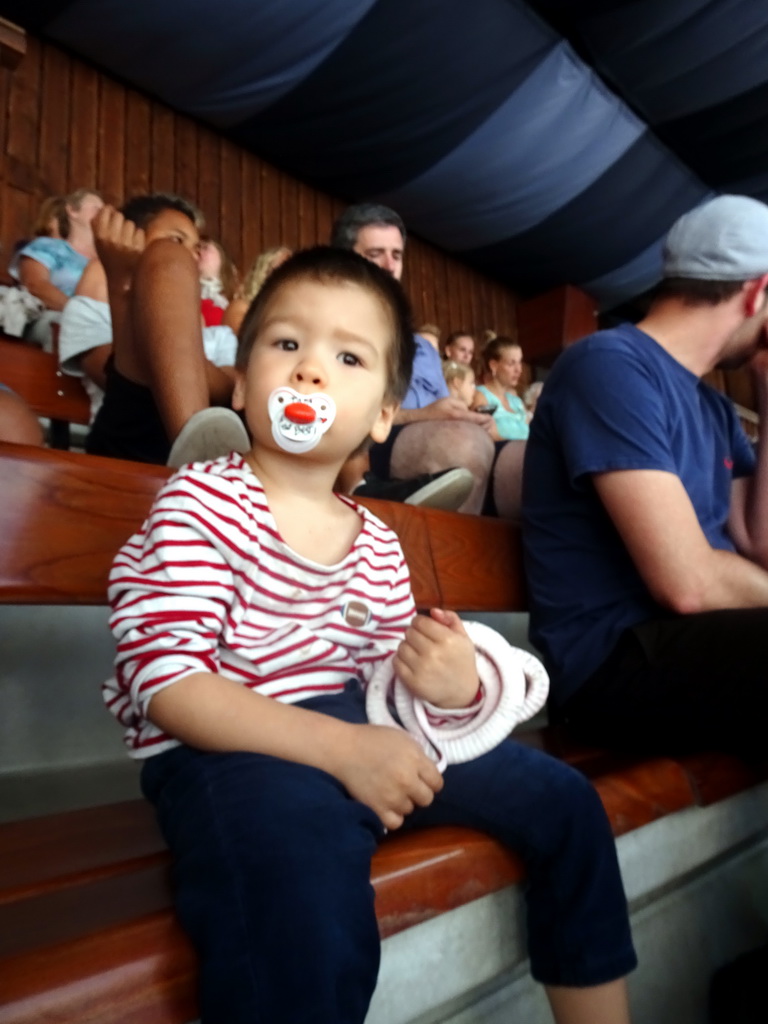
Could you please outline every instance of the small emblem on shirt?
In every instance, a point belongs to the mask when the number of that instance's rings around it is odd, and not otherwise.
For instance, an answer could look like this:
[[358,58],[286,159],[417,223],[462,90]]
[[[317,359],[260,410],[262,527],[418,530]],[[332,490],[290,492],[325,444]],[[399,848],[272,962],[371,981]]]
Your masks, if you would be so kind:
[[724,457],[724,465],[727,470],[732,470],[734,465],[733,460],[728,457]]
[[371,612],[368,606],[364,603],[358,600],[354,600],[346,603],[342,608],[342,615],[347,624],[355,628],[361,628],[368,624],[371,617]]

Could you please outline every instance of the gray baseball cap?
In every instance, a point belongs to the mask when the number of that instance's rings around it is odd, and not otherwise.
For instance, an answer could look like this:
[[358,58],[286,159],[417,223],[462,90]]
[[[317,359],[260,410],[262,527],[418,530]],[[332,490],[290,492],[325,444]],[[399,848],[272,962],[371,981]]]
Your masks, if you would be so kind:
[[768,205],[750,197],[739,195],[722,195],[706,202],[680,217],[671,228],[664,244],[664,277],[722,281],[743,281],[756,278],[768,272]]

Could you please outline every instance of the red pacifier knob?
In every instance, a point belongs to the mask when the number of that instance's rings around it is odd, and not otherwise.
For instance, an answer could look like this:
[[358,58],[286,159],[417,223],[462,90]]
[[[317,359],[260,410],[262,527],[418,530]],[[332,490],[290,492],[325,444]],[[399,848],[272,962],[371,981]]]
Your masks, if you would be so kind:
[[308,424],[313,422],[316,418],[316,413],[313,407],[303,402],[292,402],[285,407],[284,412],[285,417],[290,421],[297,424]]

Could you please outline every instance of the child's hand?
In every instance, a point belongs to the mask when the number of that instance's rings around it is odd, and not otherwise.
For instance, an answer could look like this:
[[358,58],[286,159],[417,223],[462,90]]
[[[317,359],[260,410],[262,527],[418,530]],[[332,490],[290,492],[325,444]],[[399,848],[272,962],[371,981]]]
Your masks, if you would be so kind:
[[105,205],[93,219],[93,229],[97,253],[110,280],[121,278],[130,283],[136,263],[145,246],[145,235],[143,230],[124,218],[123,214],[110,205]]
[[469,706],[476,696],[479,686],[474,646],[456,613],[435,608],[430,610],[430,616],[419,615],[414,618],[394,658],[394,669],[399,678],[412,694],[437,706],[447,708],[461,708]]
[[415,806],[428,806],[444,784],[441,774],[416,741],[404,731],[387,726],[367,725],[353,726],[353,742],[334,774],[343,784],[351,796],[370,807],[378,816],[387,829],[394,830],[401,826],[406,815],[412,812]]

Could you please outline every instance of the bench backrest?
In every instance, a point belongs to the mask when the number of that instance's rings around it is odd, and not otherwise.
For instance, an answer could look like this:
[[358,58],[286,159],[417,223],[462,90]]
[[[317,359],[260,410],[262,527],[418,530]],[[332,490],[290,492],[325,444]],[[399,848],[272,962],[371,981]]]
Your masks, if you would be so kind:
[[0,381],[19,394],[37,415],[66,422],[88,425],[90,417],[90,400],[79,378],[64,374],[59,367],[57,357],[26,342],[0,337]]
[[[0,604],[105,604],[107,577],[117,548],[141,525],[158,490],[171,473],[169,469],[113,459],[0,443]],[[518,527],[500,520],[473,517],[369,499],[363,503],[395,530],[400,538],[411,572],[415,597],[418,607],[440,606],[468,611],[518,611],[526,608]]]

